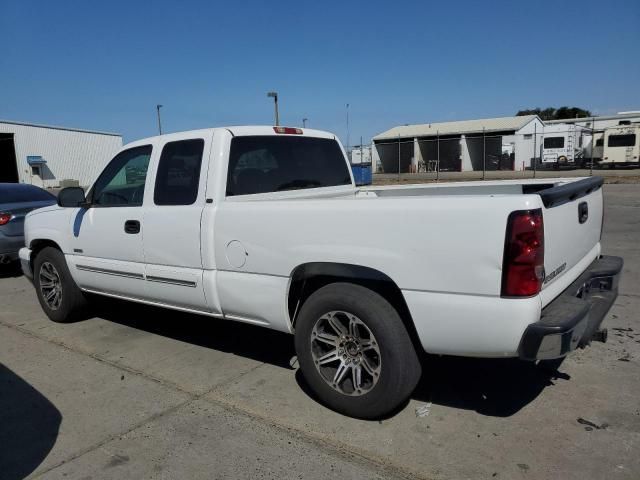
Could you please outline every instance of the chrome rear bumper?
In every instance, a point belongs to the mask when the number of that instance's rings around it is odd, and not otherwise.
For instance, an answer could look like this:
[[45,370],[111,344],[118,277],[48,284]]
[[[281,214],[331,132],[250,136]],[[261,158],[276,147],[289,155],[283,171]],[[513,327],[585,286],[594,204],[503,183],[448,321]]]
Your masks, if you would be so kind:
[[602,322],[618,295],[618,285],[623,263],[622,257],[602,256],[597,259],[561,294],[543,309],[540,321],[529,325],[523,334],[518,351],[520,359],[535,360],[561,358],[579,346],[586,346],[599,329]]

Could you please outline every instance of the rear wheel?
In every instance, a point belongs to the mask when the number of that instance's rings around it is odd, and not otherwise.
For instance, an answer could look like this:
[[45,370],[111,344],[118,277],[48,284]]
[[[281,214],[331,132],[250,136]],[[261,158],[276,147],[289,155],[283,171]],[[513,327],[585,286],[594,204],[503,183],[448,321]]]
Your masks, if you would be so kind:
[[63,254],[60,250],[52,247],[46,247],[37,254],[34,264],[34,282],[38,299],[43,310],[52,321],[62,323],[77,320],[86,309],[87,305],[87,300],[72,278]]
[[393,411],[408,399],[420,378],[421,366],[410,338],[396,310],[380,295],[364,287],[347,283],[335,283],[324,287],[312,294],[302,306],[296,324],[295,345],[301,369],[308,384],[324,403],[335,410],[350,416],[361,418],[377,418]]

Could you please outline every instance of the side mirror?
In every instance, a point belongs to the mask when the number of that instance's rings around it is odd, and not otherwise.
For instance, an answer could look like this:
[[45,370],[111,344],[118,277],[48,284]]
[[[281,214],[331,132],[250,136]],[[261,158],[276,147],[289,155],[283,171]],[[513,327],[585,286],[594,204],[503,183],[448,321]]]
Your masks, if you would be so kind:
[[83,189],[79,187],[68,187],[63,189],[58,193],[57,202],[59,206],[69,208],[75,208],[77,207],[86,206],[86,201],[85,194]]

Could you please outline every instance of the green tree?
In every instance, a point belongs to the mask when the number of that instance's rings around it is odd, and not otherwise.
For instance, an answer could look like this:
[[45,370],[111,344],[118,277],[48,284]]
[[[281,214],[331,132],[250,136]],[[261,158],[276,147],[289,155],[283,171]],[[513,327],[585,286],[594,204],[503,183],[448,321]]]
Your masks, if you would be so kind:
[[593,114],[588,110],[576,107],[568,107],[564,106],[557,109],[555,113],[555,119],[565,119],[581,117],[589,117]]
[[538,108],[521,110],[517,112],[516,116],[533,115],[538,115],[543,120],[549,120],[570,119],[578,117],[589,117],[593,114],[588,110],[576,107],[571,107],[563,106],[559,108],[550,107],[543,109]]

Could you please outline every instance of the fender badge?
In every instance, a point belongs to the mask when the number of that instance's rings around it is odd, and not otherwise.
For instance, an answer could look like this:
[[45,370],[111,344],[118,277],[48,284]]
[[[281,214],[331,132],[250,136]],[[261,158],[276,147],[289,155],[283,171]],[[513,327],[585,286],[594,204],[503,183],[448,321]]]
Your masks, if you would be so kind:
[[551,281],[560,274],[566,269],[566,262],[565,262],[553,271],[546,275],[544,279],[543,284],[546,284]]

